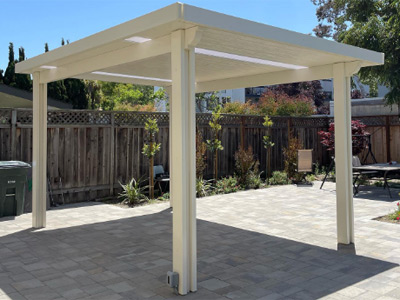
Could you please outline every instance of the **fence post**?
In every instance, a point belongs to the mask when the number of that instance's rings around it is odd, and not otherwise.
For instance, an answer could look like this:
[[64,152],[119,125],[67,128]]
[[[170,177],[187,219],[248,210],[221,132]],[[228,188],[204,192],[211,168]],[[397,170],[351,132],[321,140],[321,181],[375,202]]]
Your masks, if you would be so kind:
[[243,150],[245,149],[245,144],[244,146],[245,140],[245,117],[243,116],[241,116],[240,133],[240,149]]
[[287,144],[289,148],[291,138],[292,136],[291,128],[292,126],[292,121],[291,117],[288,117],[287,123],[288,131],[288,144]]
[[391,142],[390,136],[391,134],[390,121],[390,117],[388,116],[386,116],[385,120],[386,138],[386,148],[387,162],[391,161],[391,148],[390,150]]
[[114,180],[115,160],[115,117],[114,112],[111,112],[111,120],[110,131],[111,129],[110,136],[110,175],[109,179],[110,185],[110,196],[114,196]]
[[10,136],[11,140],[10,146],[11,148],[10,150],[11,160],[16,160],[16,130],[17,116],[17,112],[14,108],[11,112],[11,132]]

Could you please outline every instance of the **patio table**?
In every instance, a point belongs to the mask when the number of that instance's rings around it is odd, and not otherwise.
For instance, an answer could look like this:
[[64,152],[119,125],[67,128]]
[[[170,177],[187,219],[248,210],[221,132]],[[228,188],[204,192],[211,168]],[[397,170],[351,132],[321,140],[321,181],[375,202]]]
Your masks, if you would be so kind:
[[387,188],[391,199],[392,197],[388,182],[388,174],[391,173],[400,172],[400,163],[393,164],[385,163],[378,163],[376,164],[364,165],[356,167],[353,167],[353,170],[356,171],[360,172],[362,174],[363,171],[376,171],[382,173],[383,173],[384,184],[384,188]]

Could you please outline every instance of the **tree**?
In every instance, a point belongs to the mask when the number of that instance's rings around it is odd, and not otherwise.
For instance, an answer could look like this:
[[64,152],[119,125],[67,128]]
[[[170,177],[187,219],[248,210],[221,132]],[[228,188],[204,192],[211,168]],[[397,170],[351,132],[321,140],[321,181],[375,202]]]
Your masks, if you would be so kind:
[[66,92],[66,95],[69,103],[71,103],[75,109],[87,109],[88,105],[88,100],[84,81],[79,79],[71,79],[69,78],[64,80],[64,84]]
[[203,93],[197,93],[195,97],[196,103],[196,107],[198,112],[205,112],[212,111],[216,108],[219,103],[219,99],[217,93],[215,92],[205,92]]
[[15,63],[16,63],[14,55],[14,48],[13,43],[10,42],[9,45],[9,60],[8,65],[5,72],[3,80],[4,84],[15,87],[16,86],[15,69]]
[[[352,151],[353,155],[357,155],[363,151],[367,147],[366,143],[367,141],[366,137],[370,135],[369,133],[365,131],[366,125],[358,120],[351,120],[352,140]],[[335,149],[335,126],[333,121],[329,127],[328,131],[323,131],[317,132],[321,139],[321,144],[327,148],[327,150],[332,151]]]
[[263,124],[267,129],[267,134],[263,136],[263,143],[264,147],[267,151],[266,164],[266,175],[268,179],[271,175],[271,152],[272,148],[275,144],[272,142],[272,138],[271,131],[273,124],[272,120],[267,116],[266,117],[265,115]]
[[[15,79],[16,83],[15,87],[16,87],[23,90],[30,91],[32,90],[32,82],[31,78],[29,74],[15,74]],[[25,52],[23,47],[20,47],[19,50],[19,55],[18,62],[21,62],[25,60]]]
[[4,70],[0,69],[0,83],[3,83],[3,78],[4,78],[3,74]]
[[340,42],[385,53],[385,64],[381,66],[367,67],[361,69],[359,73],[360,80],[364,83],[374,87],[379,83],[386,86],[390,89],[389,93],[384,97],[388,105],[400,104],[400,14],[399,0],[311,0],[317,7],[317,16],[319,23],[314,32],[318,32],[323,28],[326,33],[323,37],[333,36],[334,39]]
[[159,130],[156,119],[148,118],[145,124],[145,128],[147,139],[147,143],[145,143],[143,147],[142,152],[149,160],[149,189],[150,199],[154,199],[154,157],[159,150],[160,150],[161,144],[155,142],[155,135]]
[[88,106],[91,109],[96,109],[100,107],[101,101],[103,97],[103,95],[100,82],[95,80],[84,80],[87,97],[88,98],[90,102]]
[[[67,93],[64,85],[64,81],[63,80],[59,80],[59,81],[50,82],[47,86],[47,90],[48,96],[54,99],[59,100],[63,102],[68,102]],[[48,43],[45,43],[44,48],[45,53],[49,51],[49,48]]]
[[210,127],[211,127],[213,139],[209,140],[206,141],[207,148],[214,154],[214,179],[217,180],[218,178],[218,151],[222,151],[224,149],[220,140],[219,139],[219,133],[222,129],[222,127],[219,123],[222,116],[221,117],[221,112],[222,108],[219,104],[214,110],[212,113],[212,121],[209,122]]
[[283,149],[284,159],[285,157],[284,168],[285,172],[290,180],[292,180],[297,181],[301,179],[301,175],[297,171],[297,167],[298,150],[303,148],[302,141],[301,143],[300,139],[294,136],[290,129],[289,130],[289,136],[288,147]]
[[[49,97],[65,102],[72,104],[73,108],[78,109],[88,109],[88,97],[85,82],[79,79],[72,79],[68,78],[68,79],[52,82],[48,84],[48,93]],[[49,51],[48,43],[45,43],[45,52]],[[61,41],[61,46],[66,45],[63,37]],[[67,45],[69,42],[67,39]]]
[[309,116],[315,113],[315,107],[313,99],[302,94],[295,96],[290,96],[282,91],[275,91],[267,90],[260,98],[257,104],[258,109],[261,114],[271,116]]
[[203,173],[207,165],[206,162],[206,154],[207,146],[205,142],[203,142],[203,138],[202,134],[198,129],[196,132],[196,177],[199,181],[203,179]]
[[119,83],[107,82],[100,82],[101,86],[102,92],[104,96],[102,100],[100,105],[102,109],[109,110],[118,110],[119,107],[126,106],[132,106],[132,107],[140,105],[141,106],[150,104],[154,104],[155,99],[165,99],[165,94],[164,89],[160,89],[154,93],[154,88],[150,86],[144,86],[140,85]]
[[322,88],[321,84],[319,80],[314,80],[316,81],[301,82],[286,84],[282,84],[269,87],[266,89],[278,94],[283,92],[284,93],[291,97],[302,96],[313,99],[316,107],[320,107],[323,103],[326,98],[326,96]]

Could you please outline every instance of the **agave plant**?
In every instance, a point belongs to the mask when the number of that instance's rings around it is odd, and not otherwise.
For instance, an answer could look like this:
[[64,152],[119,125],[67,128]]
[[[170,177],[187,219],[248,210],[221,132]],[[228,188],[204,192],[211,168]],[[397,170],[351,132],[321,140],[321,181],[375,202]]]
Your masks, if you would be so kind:
[[124,185],[120,183],[121,186],[123,190],[119,195],[119,198],[121,198],[123,203],[126,203],[132,205],[138,204],[143,201],[147,201],[148,197],[144,193],[148,186],[141,186],[141,182],[142,182],[140,179],[136,181],[133,177],[128,183]]

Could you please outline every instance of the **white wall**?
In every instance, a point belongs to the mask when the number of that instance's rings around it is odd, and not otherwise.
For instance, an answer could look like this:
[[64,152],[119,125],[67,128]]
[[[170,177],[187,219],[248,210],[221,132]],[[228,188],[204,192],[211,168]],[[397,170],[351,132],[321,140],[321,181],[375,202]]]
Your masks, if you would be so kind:
[[[363,116],[386,115],[398,115],[398,106],[396,105],[392,107],[388,106],[385,106],[385,101],[383,97],[376,97],[378,98],[355,99],[351,100],[352,110],[352,116]],[[334,116],[334,101],[330,101],[330,116]]]
[[245,89],[243,88],[240,89],[224,90],[218,92],[219,98],[220,98],[220,102],[222,102],[223,98],[230,98],[230,101],[233,102],[238,102],[245,103]]

